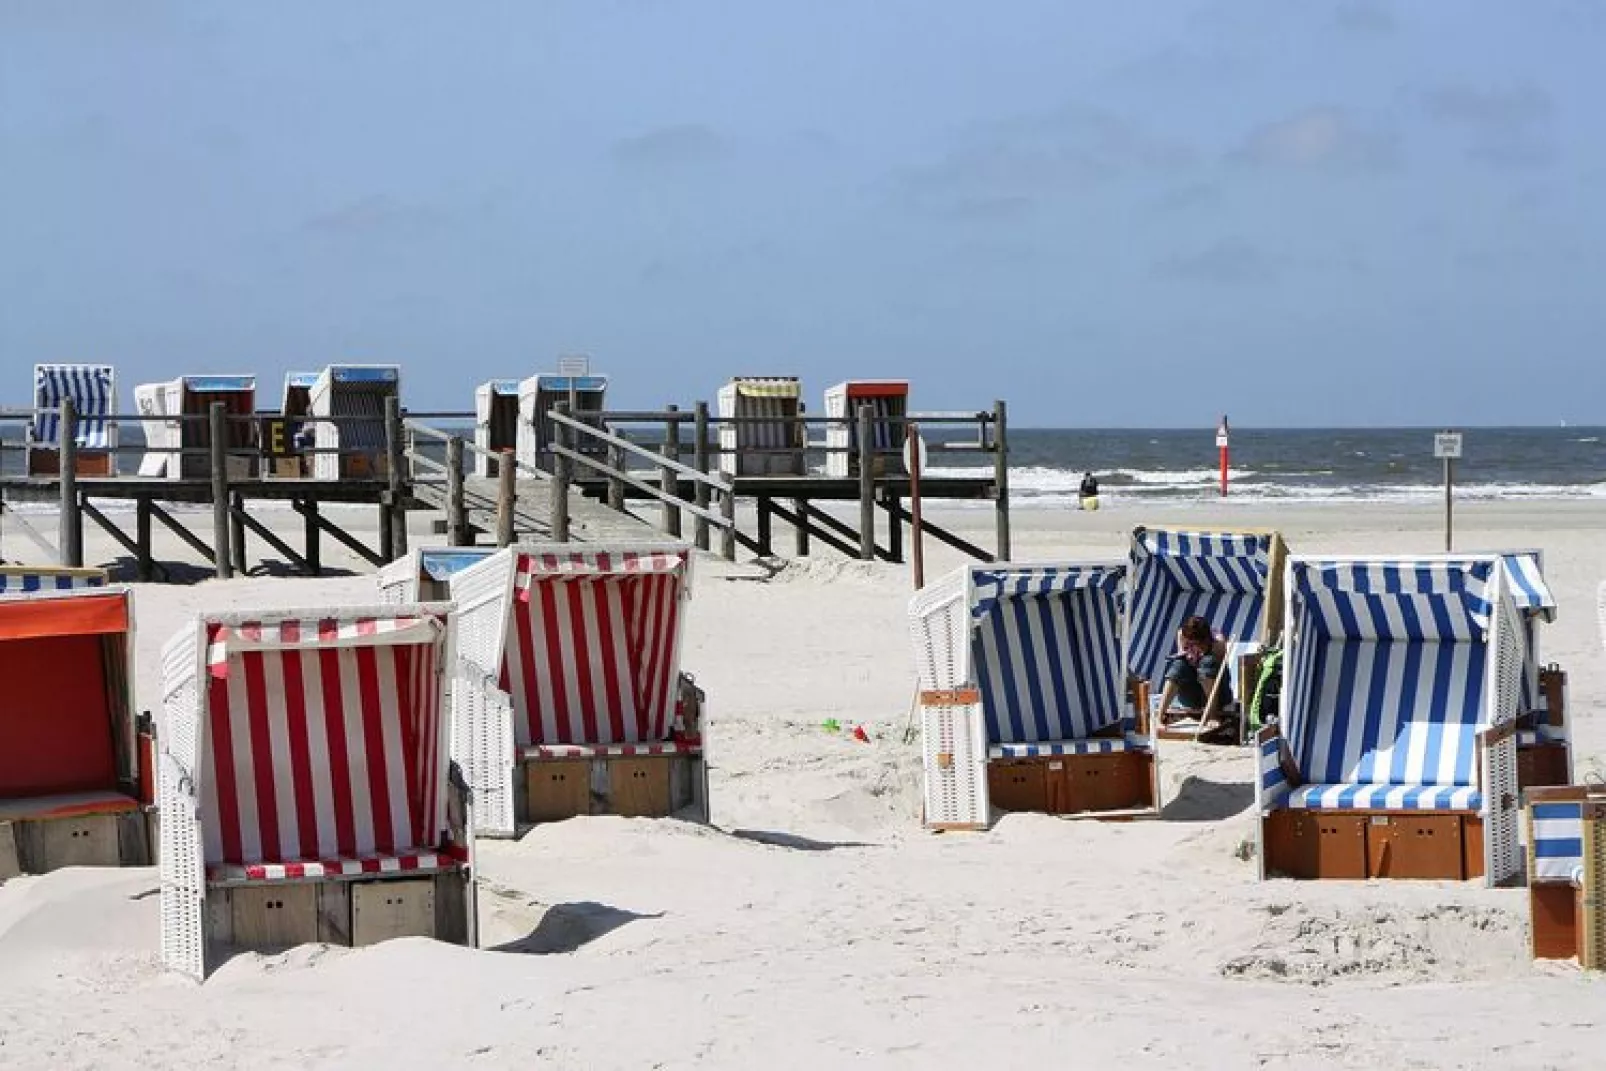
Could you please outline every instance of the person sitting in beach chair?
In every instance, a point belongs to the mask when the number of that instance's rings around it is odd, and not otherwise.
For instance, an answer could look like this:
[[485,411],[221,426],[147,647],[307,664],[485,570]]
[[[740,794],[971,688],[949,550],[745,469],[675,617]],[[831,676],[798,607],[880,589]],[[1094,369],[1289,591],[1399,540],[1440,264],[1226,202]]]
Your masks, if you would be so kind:
[[1158,715],[1162,725],[1173,719],[1172,703],[1180,702],[1176,717],[1199,717],[1206,727],[1221,709],[1232,701],[1231,683],[1225,671],[1228,649],[1226,637],[1214,631],[1206,618],[1192,615],[1184,621],[1178,632],[1178,649],[1167,660],[1164,673],[1164,685]]

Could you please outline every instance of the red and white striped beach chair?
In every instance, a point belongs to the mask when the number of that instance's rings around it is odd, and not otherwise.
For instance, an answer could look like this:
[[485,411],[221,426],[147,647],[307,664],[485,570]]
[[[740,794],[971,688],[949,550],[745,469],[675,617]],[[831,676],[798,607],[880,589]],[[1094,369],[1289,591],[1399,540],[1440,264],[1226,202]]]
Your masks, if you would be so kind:
[[230,949],[275,949],[311,942],[361,946],[398,936],[424,936],[461,944],[474,943],[472,825],[467,802],[449,774],[446,681],[454,656],[454,625],[448,605],[436,603],[322,610],[204,615],[173,638],[164,650],[164,698],[160,771],[162,955],[167,966],[199,978]]
[[691,581],[692,551],[681,544],[612,546],[584,545],[511,546],[451,576],[451,594],[460,611],[463,657],[481,676],[476,688],[458,683],[453,751],[474,790],[480,832],[513,836],[521,826],[582,815],[681,816],[707,822],[708,804],[701,735],[702,694],[680,670],[680,648]]
[[134,707],[132,594],[124,587],[99,587],[55,590],[30,583],[18,585],[30,594],[0,597],[0,878],[14,870],[37,873],[74,865],[148,865],[150,860],[149,820],[151,740],[137,725]]

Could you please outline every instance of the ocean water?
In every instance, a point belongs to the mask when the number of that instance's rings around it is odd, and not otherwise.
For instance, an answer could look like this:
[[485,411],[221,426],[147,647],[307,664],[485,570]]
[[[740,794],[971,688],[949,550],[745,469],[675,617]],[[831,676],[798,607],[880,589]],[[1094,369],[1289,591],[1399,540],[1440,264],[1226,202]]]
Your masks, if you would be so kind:
[[[1442,498],[1442,462],[1432,457],[1433,429],[1235,429],[1232,433],[1229,502],[1427,502]],[[1105,504],[1218,500],[1219,460],[1213,429],[1011,429],[1011,504],[1020,508],[1073,506],[1083,471],[1097,475]],[[1545,428],[1475,428],[1463,430],[1464,456],[1454,467],[1457,499],[1606,499],[1606,427],[1549,427]],[[932,451],[931,474],[959,474],[992,467],[990,454]],[[20,454],[8,449],[0,459],[0,468],[12,475],[20,470]],[[124,472],[137,471],[138,453],[123,453],[120,463]],[[131,426],[121,433],[127,447],[140,442],[139,431]],[[809,460],[816,471],[823,471],[824,455],[814,450]]]
[[[1433,457],[1433,429],[1233,429],[1230,446],[1229,501],[1268,502],[1434,501],[1443,497],[1443,462]],[[1011,429],[1011,505],[1061,507],[1074,504],[1083,471],[1097,475],[1105,502],[1166,502],[1218,498],[1219,456],[1212,430]],[[1606,428],[1552,427],[1547,428],[1465,428],[1463,458],[1455,463],[1454,478],[1457,499],[1606,499]],[[962,472],[990,464],[990,458],[943,452],[931,456],[933,473]]]

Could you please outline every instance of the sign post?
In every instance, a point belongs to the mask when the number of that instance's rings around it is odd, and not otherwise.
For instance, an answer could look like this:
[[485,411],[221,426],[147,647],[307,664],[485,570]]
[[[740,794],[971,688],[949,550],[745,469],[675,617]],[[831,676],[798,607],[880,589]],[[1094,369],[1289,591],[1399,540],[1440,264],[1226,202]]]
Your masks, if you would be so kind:
[[1462,434],[1458,431],[1447,430],[1436,433],[1434,437],[1434,456],[1443,460],[1445,520],[1445,553],[1453,552],[1453,478],[1454,462],[1462,456]]
[[917,425],[912,423],[907,425],[903,456],[905,467],[910,479],[910,508],[913,578],[916,592],[923,587],[924,579],[922,507],[921,505],[920,476],[926,466],[927,452]]
[[1216,443],[1219,453],[1220,477],[1220,496],[1225,497],[1228,492],[1229,457],[1229,425],[1227,417],[1224,413],[1216,433]]

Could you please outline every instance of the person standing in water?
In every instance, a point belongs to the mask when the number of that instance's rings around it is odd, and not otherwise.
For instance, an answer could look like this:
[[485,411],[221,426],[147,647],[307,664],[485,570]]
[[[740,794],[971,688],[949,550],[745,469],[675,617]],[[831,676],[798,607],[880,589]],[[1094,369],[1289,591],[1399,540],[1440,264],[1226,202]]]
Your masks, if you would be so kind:
[[1080,485],[1079,494],[1079,505],[1082,510],[1095,510],[1099,509],[1099,485],[1097,479],[1089,472],[1085,472]]

